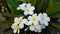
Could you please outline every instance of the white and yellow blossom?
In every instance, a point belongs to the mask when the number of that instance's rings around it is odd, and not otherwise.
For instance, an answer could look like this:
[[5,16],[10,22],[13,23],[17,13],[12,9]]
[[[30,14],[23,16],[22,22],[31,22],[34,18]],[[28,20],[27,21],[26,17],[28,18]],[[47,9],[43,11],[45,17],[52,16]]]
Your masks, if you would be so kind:
[[[33,31],[38,32],[40,33],[42,28],[41,25],[34,25],[34,22],[30,23],[32,24],[28,24],[31,26],[29,26],[29,30]],[[26,31],[28,28],[25,29],[25,30]],[[31,22],[27,22],[29,23]]]
[[34,27],[38,25],[38,19],[37,14],[33,14],[33,15],[28,17],[28,20],[30,20],[26,23],[24,24],[31,26],[28,28],[32,31],[35,31],[35,28],[37,27]]
[[38,25],[38,19],[37,14],[33,14],[33,15],[28,17],[28,22],[25,22],[26,25],[31,25],[33,22],[34,25]]
[[32,7],[30,3],[27,3],[29,4],[24,3],[20,5],[19,6],[17,9],[17,10],[21,10],[20,9],[24,11],[24,15],[28,15],[28,14],[32,16],[28,16],[28,19],[23,19],[23,16],[18,18],[19,17],[15,17],[14,22],[11,27],[12,28],[14,33],[17,33],[15,32],[19,33],[20,32],[19,29],[23,29],[24,28],[24,24],[28,26],[30,26],[26,28],[25,31],[28,29],[32,31],[39,32],[40,33],[43,28],[44,30],[45,26],[48,26],[48,21],[49,23],[50,19],[47,15],[46,13],[39,13],[37,17],[37,14],[34,14],[33,10],[34,12],[35,8],[33,5]]
[[42,29],[42,26],[40,25],[36,25],[35,28],[36,29],[33,31],[38,32],[40,33]]
[[25,10],[24,11],[24,15],[29,15],[27,14],[32,15],[34,10],[35,10],[35,7],[33,5],[32,7],[30,3],[29,2],[26,6]]
[[39,15],[38,15],[40,23],[46,25],[44,26],[48,26],[48,21],[49,23],[50,19],[47,15],[46,13],[41,14],[43,13],[39,13]]
[[23,28],[25,23],[27,22],[27,19],[23,19],[23,17],[18,17],[20,18],[15,18],[14,22],[15,20],[15,24],[19,24],[20,25],[18,26]]
[[23,19],[23,17],[18,17],[20,18],[16,17],[15,17],[14,21],[14,25],[13,23],[11,27],[12,27],[13,30],[14,28],[14,33],[16,33],[18,29],[18,33],[19,33],[19,29],[23,29],[24,27],[25,22],[27,22],[27,19]]
[[20,30],[19,32],[19,26],[17,25],[12,25],[11,28],[12,28],[14,33],[18,32],[17,33],[19,34]]
[[27,3],[22,3],[24,4],[19,5],[19,7],[17,7],[17,10],[21,10],[19,9],[24,10],[25,10],[26,6],[25,8],[26,4]]

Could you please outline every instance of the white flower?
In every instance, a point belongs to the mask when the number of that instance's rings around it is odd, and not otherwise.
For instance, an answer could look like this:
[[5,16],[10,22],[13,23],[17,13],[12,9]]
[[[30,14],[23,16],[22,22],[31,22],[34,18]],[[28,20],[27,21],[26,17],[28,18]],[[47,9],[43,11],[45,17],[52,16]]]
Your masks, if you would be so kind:
[[[28,17],[28,20],[30,20],[26,23],[24,24],[31,26],[28,28],[32,31],[35,31],[35,28],[37,27],[34,27],[38,25],[38,19],[37,14],[33,14],[33,15]],[[39,28],[39,27],[38,26],[38,28]]]
[[15,18],[14,22],[15,20],[15,24],[19,24],[19,27],[22,28],[24,27],[24,25],[27,21],[27,19],[23,19],[23,17],[18,17],[20,18]]
[[[25,22],[27,22],[27,19],[23,19],[23,17],[18,17],[20,18],[15,17],[14,21],[14,25],[13,23],[11,27],[12,27],[13,30],[14,28],[14,33],[18,32],[17,31],[17,29],[19,34],[19,29],[23,29],[24,27]],[[17,25],[18,25],[18,26],[17,27]]]
[[46,25],[44,26],[48,26],[48,21],[49,23],[50,19],[47,15],[46,13],[41,14],[43,13],[39,13],[39,15],[38,15],[40,23]]
[[15,32],[19,33],[20,31],[19,30],[19,26],[17,25],[12,25],[11,28],[12,28],[14,33],[17,33]]
[[36,25],[35,28],[36,29],[33,31],[38,32],[40,33],[42,29],[42,26],[40,25]]
[[35,7],[33,5],[32,7],[30,3],[27,3],[29,4],[24,3],[20,5],[19,6],[17,9],[17,10],[21,10],[20,9],[24,11],[24,15],[28,15],[28,14],[32,15],[34,10],[35,10]]
[[[39,25],[34,25],[33,21],[29,28],[29,30],[37,32],[41,32],[41,28],[43,28]],[[25,29],[25,30],[26,31],[28,28]]]
[[32,15],[34,10],[35,10],[35,7],[33,5],[32,7],[30,3],[29,2],[26,6],[25,10],[24,11],[24,15],[29,15],[27,14]]
[[27,3],[22,3],[24,4],[19,5],[19,7],[17,7],[17,10],[21,10],[19,9],[24,10],[25,10],[26,6],[25,8],[26,4]]
[[31,25],[33,21],[34,25],[38,25],[38,19],[37,14],[33,14],[33,15],[28,17],[28,21],[29,19],[28,23],[25,24],[27,25]]

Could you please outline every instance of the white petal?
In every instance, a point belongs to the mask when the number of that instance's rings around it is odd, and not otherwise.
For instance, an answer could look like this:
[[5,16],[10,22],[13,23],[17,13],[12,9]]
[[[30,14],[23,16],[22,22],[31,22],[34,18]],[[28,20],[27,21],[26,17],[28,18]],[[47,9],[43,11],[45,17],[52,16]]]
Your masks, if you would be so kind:
[[35,7],[33,6],[32,5],[30,9],[32,10],[35,10]]
[[18,7],[17,10],[20,10],[22,8]]
[[42,17],[42,13],[39,13],[38,18],[40,21]]
[[18,32],[16,31],[18,30],[13,30],[14,33]]
[[47,17],[47,14],[45,13],[43,13],[43,17]]
[[24,4],[18,5],[21,7],[26,6],[26,3],[22,3]]
[[28,15],[28,11],[27,13],[25,10],[24,15]]
[[39,29],[38,31],[40,34],[41,30],[41,29]]
[[26,7],[23,6],[22,8],[21,6],[21,10],[26,10]]
[[18,6],[22,9],[20,10],[25,10],[26,9],[25,5],[26,7],[26,3],[24,3]]
[[36,13],[31,16],[36,17],[37,17],[37,13]]
[[37,29],[41,29],[41,25],[37,25],[36,27]]
[[18,23],[13,23],[12,26],[18,25],[20,23],[16,22]]
[[23,31],[27,31],[29,29],[27,28]]
[[14,26],[12,24],[11,28],[14,29]]
[[44,21],[42,20],[40,20],[40,24],[44,24]]
[[45,21],[44,24],[46,26],[48,26],[48,22]]
[[33,11],[30,11],[29,14],[32,15],[33,13]]
[[19,24],[19,28],[22,29],[24,28],[24,24]]
[[24,18],[23,17],[22,15],[20,18],[19,16],[19,20]]
[[38,22],[34,22],[34,25],[38,25]]
[[42,16],[42,13],[39,13],[39,16]]
[[19,28],[18,30],[18,34],[20,33]]
[[34,31],[37,32],[36,28]]
[[44,30],[45,26],[46,25],[41,25]]
[[28,23],[28,20],[27,19],[23,19],[24,24]]
[[32,21],[30,21],[25,24],[27,25],[31,25],[32,23]]
[[29,15],[28,20],[31,20],[32,18],[32,16],[30,16]]
[[33,31],[34,31],[34,27],[32,26],[30,26],[30,30]]
[[31,7],[31,4],[29,3],[28,2],[27,7]]
[[15,16],[14,22],[18,22],[18,18],[16,17]]
[[50,21],[50,19],[51,18],[47,17],[46,16],[45,21]]

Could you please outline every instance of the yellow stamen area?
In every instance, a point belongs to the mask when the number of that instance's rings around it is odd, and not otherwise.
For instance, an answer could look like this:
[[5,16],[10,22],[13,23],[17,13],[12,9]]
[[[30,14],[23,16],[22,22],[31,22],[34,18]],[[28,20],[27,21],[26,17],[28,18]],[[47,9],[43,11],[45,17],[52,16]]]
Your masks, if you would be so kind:
[[34,26],[34,23],[30,24],[33,26]]
[[34,21],[36,21],[36,18],[34,17],[31,19]]
[[14,26],[15,31],[16,30],[19,29],[19,26]]
[[22,23],[23,22],[22,18],[20,21],[19,19],[19,23]]
[[30,9],[28,7],[26,11],[29,12],[30,12]]
[[41,19],[44,20],[44,18]]

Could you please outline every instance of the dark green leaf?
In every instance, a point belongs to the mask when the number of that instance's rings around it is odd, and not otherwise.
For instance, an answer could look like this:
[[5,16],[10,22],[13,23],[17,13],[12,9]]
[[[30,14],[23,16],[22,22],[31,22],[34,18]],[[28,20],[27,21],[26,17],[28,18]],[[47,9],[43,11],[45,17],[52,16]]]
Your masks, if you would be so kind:
[[60,2],[55,2],[57,3],[54,3],[47,8],[46,13],[49,15],[53,15],[51,14],[55,13],[59,11],[54,11],[58,8],[60,8]]
[[31,3],[34,7],[36,3],[36,0],[26,0],[26,2]]
[[10,10],[17,14],[22,14],[23,12],[22,11],[18,11],[17,9],[18,5],[19,5],[18,0],[7,0],[8,8],[9,6]]
[[12,24],[13,22],[13,20],[8,20],[4,21],[0,21],[0,24]]
[[36,3],[36,7],[35,12],[39,13],[40,10],[42,10],[42,8],[44,5],[44,0],[37,0]]
[[50,23],[50,24],[55,27],[59,29],[60,29],[60,25],[53,22]]
[[49,17],[54,18],[60,18],[60,8],[59,8],[54,11],[56,12],[51,13],[51,16]]
[[13,13],[5,13],[1,15],[5,17],[12,18],[21,16],[23,15],[17,15]]

